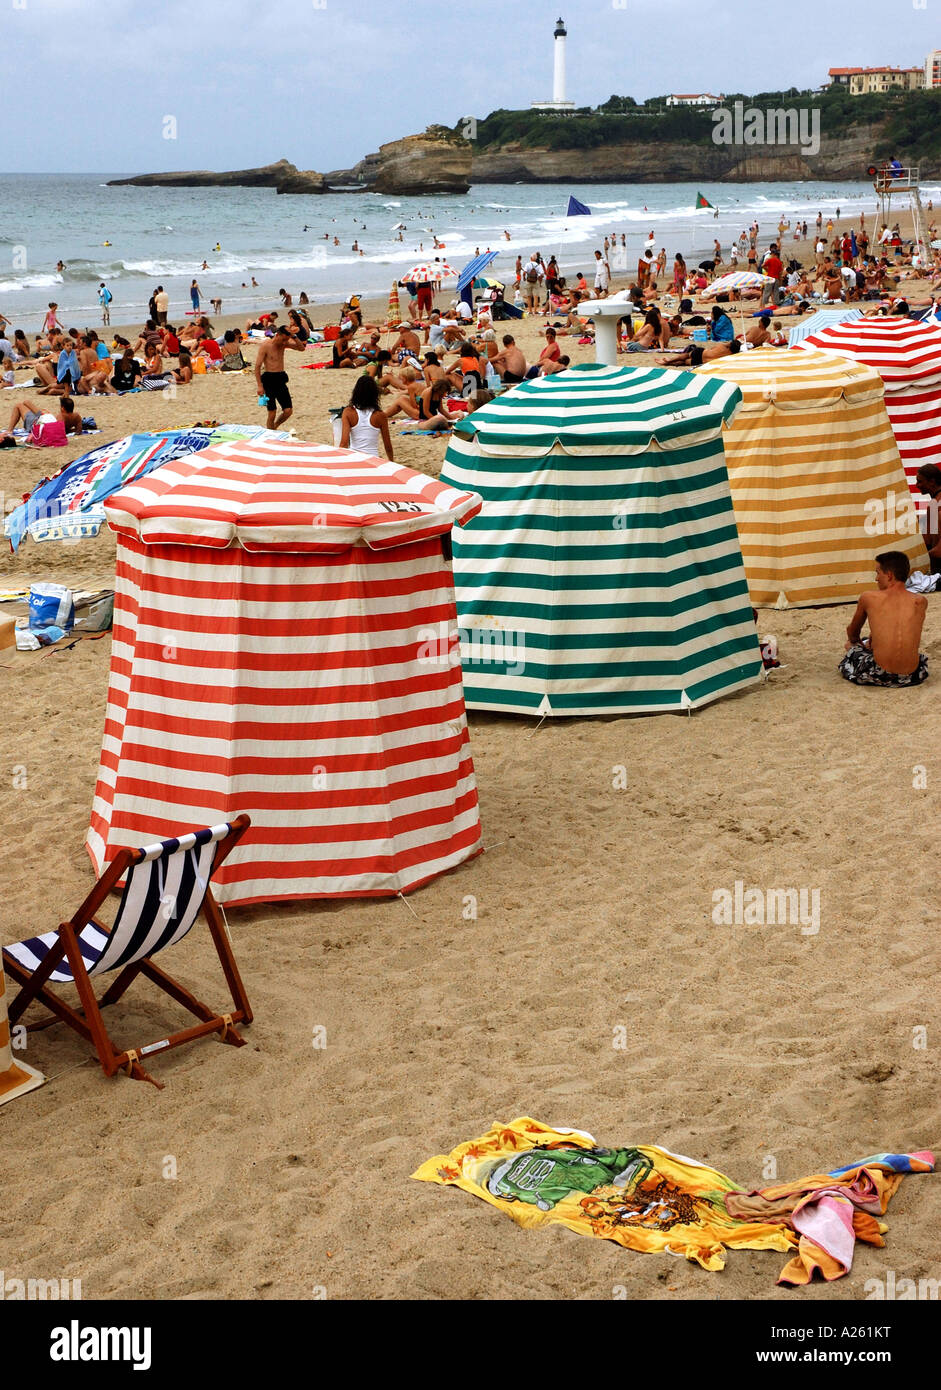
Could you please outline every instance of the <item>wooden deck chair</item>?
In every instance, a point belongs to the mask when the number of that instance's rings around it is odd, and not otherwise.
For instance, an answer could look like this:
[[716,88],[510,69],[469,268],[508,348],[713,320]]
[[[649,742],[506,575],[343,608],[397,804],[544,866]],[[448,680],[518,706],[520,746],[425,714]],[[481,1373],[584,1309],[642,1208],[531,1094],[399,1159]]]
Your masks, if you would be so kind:
[[[6,973],[22,987],[9,1006],[10,1020],[16,1022],[34,1000],[45,1004],[53,1015],[26,1026],[30,1029],[45,1028],[61,1019],[94,1045],[107,1076],[120,1071],[163,1088],[141,1065],[141,1058],[217,1031],[224,1042],[239,1046],[245,1043],[234,1025],[252,1022],[252,1014],[234,958],[225,923],[211,890],[210,878],[250,825],[250,817],[242,815],[231,823],[199,830],[139,849],[121,849],[74,916],[55,931],[3,948]],[[118,1051],[110,1039],[100,1009],[117,1001],[137,976],[142,974],[202,1021],[150,1044]],[[232,1012],[214,1012],[152,961],[154,954],[184,938],[202,908],[233,1000]],[[112,889],[126,875],[125,885],[114,923],[109,929],[94,917]],[[76,1011],[47,987],[52,983],[75,983],[81,1007]],[[120,972],[100,998],[96,999],[91,979],[115,970]]]

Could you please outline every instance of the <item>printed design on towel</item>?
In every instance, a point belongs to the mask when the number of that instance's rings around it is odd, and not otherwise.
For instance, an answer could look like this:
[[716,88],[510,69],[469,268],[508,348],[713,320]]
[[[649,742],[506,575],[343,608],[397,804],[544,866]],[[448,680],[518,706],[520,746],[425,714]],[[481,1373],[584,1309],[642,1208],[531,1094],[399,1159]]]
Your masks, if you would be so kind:
[[711,1271],[724,1268],[726,1248],[777,1250],[791,1256],[777,1282],[802,1286],[818,1275],[829,1281],[849,1272],[857,1242],[882,1247],[887,1226],[881,1218],[905,1174],[933,1172],[935,1156],[927,1151],[876,1154],[850,1165],[749,1192],[721,1173],[697,1161],[655,1146],[602,1147],[584,1130],[554,1128],[524,1116],[506,1124],[495,1123],[487,1133],[426,1161],[412,1176],[419,1180],[460,1187],[505,1212],[521,1227],[561,1224],[580,1234],[612,1240],[632,1250],[682,1255]]

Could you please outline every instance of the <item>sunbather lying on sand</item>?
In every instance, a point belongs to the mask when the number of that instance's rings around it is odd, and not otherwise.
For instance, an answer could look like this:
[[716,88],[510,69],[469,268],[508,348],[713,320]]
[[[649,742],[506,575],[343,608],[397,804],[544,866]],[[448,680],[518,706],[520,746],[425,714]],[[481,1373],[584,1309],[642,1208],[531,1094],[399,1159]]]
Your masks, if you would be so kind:
[[712,360],[740,352],[742,345],[737,339],[731,342],[718,342],[692,343],[670,358],[662,356],[655,358],[657,365],[671,367],[695,367]]

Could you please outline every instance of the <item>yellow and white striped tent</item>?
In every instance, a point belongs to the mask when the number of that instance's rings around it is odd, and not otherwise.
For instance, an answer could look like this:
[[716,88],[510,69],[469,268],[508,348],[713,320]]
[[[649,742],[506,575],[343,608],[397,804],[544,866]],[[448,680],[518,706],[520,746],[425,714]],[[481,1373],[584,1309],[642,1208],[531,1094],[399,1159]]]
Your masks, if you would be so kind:
[[883,382],[874,368],[824,352],[758,349],[706,364],[697,371],[735,383],[743,392],[743,405],[726,429],[725,450],[733,504],[752,604],[784,607],[856,599],[861,589],[872,586],[875,554],[893,549],[906,553],[913,569],[929,567],[895,438],[885,409]]

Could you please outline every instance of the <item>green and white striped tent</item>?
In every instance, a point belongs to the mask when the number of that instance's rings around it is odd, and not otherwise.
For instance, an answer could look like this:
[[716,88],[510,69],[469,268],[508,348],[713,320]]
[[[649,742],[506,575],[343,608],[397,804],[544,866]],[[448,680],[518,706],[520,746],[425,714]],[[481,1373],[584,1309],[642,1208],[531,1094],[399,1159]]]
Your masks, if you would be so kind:
[[559,715],[666,712],[694,708],[759,680],[762,667],[730,494],[721,430],[743,399],[737,387],[688,372],[587,364],[523,383],[471,414],[453,432],[440,481],[483,496],[483,510],[452,538],[466,705],[470,708]]

